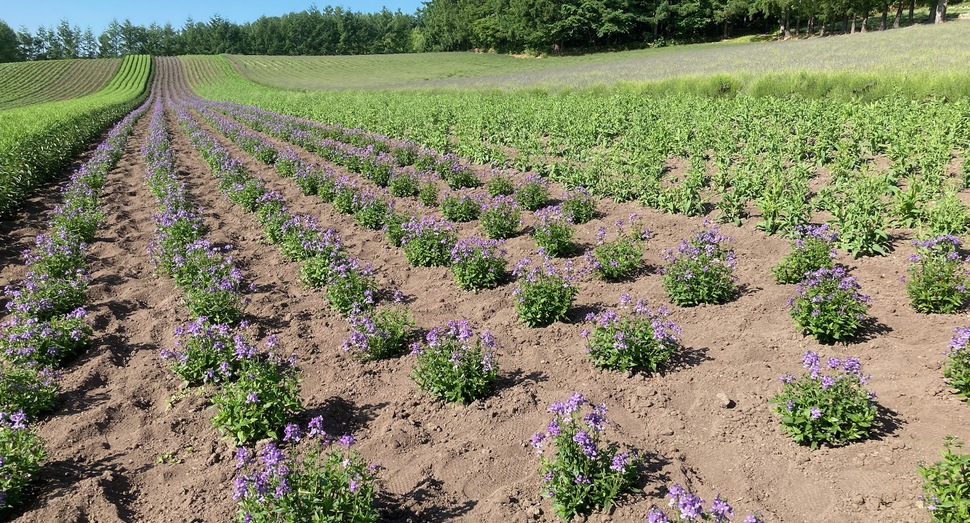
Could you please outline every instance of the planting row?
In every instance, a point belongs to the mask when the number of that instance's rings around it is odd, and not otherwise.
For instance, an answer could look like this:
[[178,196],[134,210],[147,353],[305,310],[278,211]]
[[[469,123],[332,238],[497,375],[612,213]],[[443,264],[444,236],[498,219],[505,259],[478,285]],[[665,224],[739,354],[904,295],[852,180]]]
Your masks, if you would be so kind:
[[4,290],[9,317],[0,324],[0,513],[21,499],[23,490],[39,469],[46,455],[43,442],[29,423],[39,416],[54,410],[59,389],[59,368],[90,345],[93,332],[87,321],[84,306],[87,301],[87,251],[103,221],[100,199],[108,173],[120,158],[137,121],[147,110],[150,100],[117,123],[87,161],[73,173],[62,191],[63,200],[50,214],[47,233],[38,235],[33,249],[25,252],[24,257],[29,270],[23,281]]

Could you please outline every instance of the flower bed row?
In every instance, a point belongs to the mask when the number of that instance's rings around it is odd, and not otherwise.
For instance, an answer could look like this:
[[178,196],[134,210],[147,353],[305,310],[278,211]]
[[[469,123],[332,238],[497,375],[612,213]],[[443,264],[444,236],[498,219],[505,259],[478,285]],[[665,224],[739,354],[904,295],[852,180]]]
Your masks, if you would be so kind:
[[151,104],[149,100],[126,116],[111,129],[103,142],[98,145],[91,158],[75,171],[62,191],[63,200],[50,214],[47,233],[36,236],[34,248],[23,253],[29,272],[19,285],[4,290],[10,317],[0,324],[0,512],[20,501],[22,491],[39,469],[46,455],[42,439],[29,425],[29,421],[54,409],[59,388],[57,368],[90,345],[92,332],[83,307],[87,300],[87,251],[103,221],[100,199],[109,172],[121,157],[136,123]]

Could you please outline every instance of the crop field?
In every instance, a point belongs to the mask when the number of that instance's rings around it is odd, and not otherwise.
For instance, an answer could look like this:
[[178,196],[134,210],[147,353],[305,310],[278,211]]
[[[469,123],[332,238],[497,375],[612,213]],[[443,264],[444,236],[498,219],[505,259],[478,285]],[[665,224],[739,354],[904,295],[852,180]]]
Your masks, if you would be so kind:
[[151,57],[133,55],[126,58],[110,81],[100,90],[79,98],[41,103],[0,111],[0,216],[12,212],[30,191],[68,165],[86,146],[120,118],[129,112],[145,98],[151,73]]
[[[610,86],[620,83],[661,82],[657,90],[671,87],[662,81],[670,79],[675,87],[717,94],[725,81],[737,89],[785,95],[791,87],[811,93],[857,89],[870,83],[869,90],[879,96],[910,90],[916,98],[935,89],[957,89],[962,95],[970,91],[965,65],[970,58],[965,42],[970,38],[970,23],[959,22],[938,27],[911,27],[901,31],[872,32],[858,35],[839,35],[826,38],[763,43],[736,41],[598,54],[545,58],[522,58],[496,54],[436,53],[413,55],[342,56],[314,57],[228,56],[240,73],[248,79],[259,84],[293,90],[409,88],[515,89],[525,87],[548,88]],[[799,72],[824,80],[820,85],[797,84]]]
[[74,98],[91,94],[103,88],[114,75],[123,60],[114,58],[88,60],[65,60],[9,63],[0,64],[0,111],[40,103]]
[[[688,521],[699,500],[714,522],[728,500],[734,522],[959,522],[967,456],[959,447],[944,455],[962,468],[935,468],[949,436],[970,443],[970,275],[964,241],[970,228],[970,103],[955,67],[942,65],[935,86],[959,94],[945,98],[914,90],[893,95],[805,86],[819,68],[785,77],[806,96],[781,96],[746,79],[714,95],[708,87],[737,77],[729,67],[699,88],[670,72],[669,83],[544,89],[542,84],[569,76],[579,86],[596,66],[629,72],[681,50],[569,58],[532,67],[497,56],[434,56],[420,75],[420,57],[301,58],[200,56],[126,58],[112,82],[120,100],[99,146],[39,188],[17,189],[14,210],[0,221],[0,370],[0,436],[17,435],[28,477],[0,474],[0,516],[13,521],[309,521],[307,499],[326,504],[349,521],[439,522]],[[914,49],[956,42],[969,26],[954,21],[928,37],[895,30]],[[435,88],[449,75],[476,77],[494,89]],[[821,44],[848,45],[835,38],[793,43],[788,62]],[[867,77],[836,71],[825,82],[866,86]],[[380,80],[373,71],[399,59],[403,65]],[[47,103],[19,108],[44,120]],[[72,138],[82,151],[98,138]]]

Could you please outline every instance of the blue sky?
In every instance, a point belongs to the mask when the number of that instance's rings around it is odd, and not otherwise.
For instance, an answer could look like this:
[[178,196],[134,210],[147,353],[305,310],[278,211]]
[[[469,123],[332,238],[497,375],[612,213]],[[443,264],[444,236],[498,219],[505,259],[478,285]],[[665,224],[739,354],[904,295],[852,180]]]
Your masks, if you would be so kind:
[[[0,14],[0,18],[16,31],[24,25],[33,33],[41,24],[48,27],[55,26],[63,19],[82,28],[90,26],[97,36],[114,17],[120,22],[127,18],[134,24],[146,26],[155,21],[162,25],[169,21],[176,29],[182,27],[189,16],[197,21],[204,21],[217,14],[228,20],[241,23],[255,20],[263,15],[274,16],[296,11],[302,11],[314,4],[321,8],[329,4],[325,1],[301,0],[242,1],[222,0],[209,1],[191,0],[163,0],[157,3],[138,0],[91,0],[87,1],[65,0],[33,2],[6,0]],[[412,13],[423,3],[419,0],[366,0],[357,2],[333,3],[355,11],[367,12],[378,11],[385,5],[392,11],[399,9],[406,13]]]

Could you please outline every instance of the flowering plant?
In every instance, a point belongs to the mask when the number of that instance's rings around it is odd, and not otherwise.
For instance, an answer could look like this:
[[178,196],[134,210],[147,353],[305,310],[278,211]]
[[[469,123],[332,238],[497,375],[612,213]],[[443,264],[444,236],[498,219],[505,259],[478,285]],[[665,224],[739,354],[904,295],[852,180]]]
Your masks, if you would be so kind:
[[535,215],[537,220],[532,234],[537,246],[552,256],[557,257],[570,255],[576,250],[576,246],[572,241],[574,229],[569,218],[564,214],[559,206],[550,206],[537,211]]
[[593,219],[596,213],[596,201],[588,191],[581,187],[573,191],[568,192],[563,199],[561,205],[564,212],[574,224],[581,224],[586,223]]
[[358,202],[355,206],[356,210],[353,214],[354,219],[357,224],[372,230],[380,230],[384,227],[385,221],[393,209],[393,204],[388,202],[379,195],[368,191],[364,191],[357,196]]
[[489,179],[486,185],[486,192],[490,197],[503,196],[512,196],[515,192],[515,185],[511,179],[504,175],[498,174]]
[[917,252],[909,258],[912,263],[909,269],[910,278],[906,288],[912,304],[917,311],[925,313],[952,313],[964,306],[970,293],[970,277],[967,272],[966,261],[959,253],[961,243],[957,236],[945,235],[926,240],[914,240],[913,244],[917,247]]
[[[285,424],[303,409],[299,394],[299,373],[293,359],[285,360],[273,353],[255,353],[245,358],[234,380],[226,382],[213,396],[212,401],[217,410],[213,418],[213,425],[238,443],[252,443],[265,438],[278,438]],[[275,339],[270,338],[269,345],[275,344]]]
[[875,395],[863,387],[870,378],[862,374],[861,364],[857,358],[848,358],[844,360],[829,357],[823,370],[820,355],[808,350],[803,357],[803,365],[807,370],[799,379],[787,374],[781,377],[782,390],[772,398],[771,402],[777,404],[776,411],[781,417],[781,424],[797,443],[810,445],[813,450],[823,443],[838,444],[867,438],[875,420],[877,410],[873,400]]
[[607,232],[605,227],[599,227],[597,231],[597,244],[592,253],[587,255],[589,263],[595,275],[607,281],[615,281],[631,277],[641,266],[643,242],[650,238],[650,231],[643,227],[637,215],[632,214],[628,223],[630,231],[624,230],[624,223],[620,220],[615,221],[616,237],[612,240],[606,241]]
[[457,235],[451,222],[431,216],[425,216],[419,219],[414,217],[401,225],[403,233],[402,244],[408,262],[414,266],[444,266],[449,264],[451,260],[451,252],[457,240]]
[[532,437],[531,443],[541,457],[540,472],[543,476],[544,495],[551,499],[554,511],[565,522],[580,514],[588,514],[594,510],[608,510],[625,492],[632,491],[638,476],[639,455],[629,450],[621,451],[616,443],[607,443],[603,435],[603,430],[608,423],[605,405],[593,405],[581,393],[575,392],[564,402],[555,401],[548,411],[555,415],[544,432],[539,432]]
[[798,283],[810,272],[814,272],[822,268],[832,269],[837,252],[835,246],[838,234],[831,230],[827,224],[818,226],[800,225],[795,228],[796,237],[791,243],[792,251],[781,260],[772,270],[777,282],[784,284]]
[[412,197],[417,195],[420,189],[420,178],[414,173],[409,171],[399,170],[391,175],[388,185],[388,189],[391,195],[397,197]]
[[535,211],[545,207],[548,203],[549,198],[548,187],[548,182],[537,174],[532,174],[523,183],[519,185],[514,196],[515,200],[525,209],[529,211]]
[[27,417],[22,411],[8,412],[0,412],[0,470],[0,510],[13,506],[19,502],[23,490],[32,480],[39,470],[41,464],[46,458],[46,453],[43,441],[37,433],[26,425]]
[[947,435],[942,453],[943,459],[931,465],[921,464],[918,470],[924,480],[923,487],[924,494],[921,499],[928,510],[934,523],[963,523],[970,520],[970,471],[970,453],[960,453],[954,450],[962,447],[963,443]]
[[235,481],[234,497],[239,503],[238,521],[245,523],[260,523],[330,521],[346,523],[372,523],[380,516],[374,507],[375,487],[379,466],[367,464],[356,450],[350,451],[355,439],[348,434],[336,439],[322,430],[322,418],[316,417],[309,422],[304,433],[297,424],[289,424],[285,429],[284,441],[301,447],[286,449],[273,442],[266,443],[255,454],[241,446],[237,452],[237,469],[242,471]]
[[573,270],[571,262],[567,261],[562,269],[557,269],[546,256],[540,264],[534,265],[530,258],[521,259],[512,270],[517,280],[517,285],[513,293],[516,299],[515,308],[520,320],[530,327],[546,326],[557,320],[564,320],[568,311],[578,292],[575,286],[577,275]]
[[955,388],[959,395],[970,398],[970,350],[968,346],[970,342],[970,327],[957,327],[946,352],[948,359],[944,366],[943,373],[951,387]]
[[370,264],[362,264],[357,258],[336,258],[330,267],[327,278],[327,298],[333,308],[342,314],[347,315],[355,310],[370,309],[374,304],[377,284]]
[[663,270],[663,285],[672,302],[680,306],[693,306],[704,303],[709,304],[720,304],[730,300],[736,295],[735,278],[733,274],[735,259],[734,252],[722,246],[731,239],[720,234],[716,225],[696,232],[689,239],[681,241],[676,253],[668,249],[663,258],[669,263]]
[[10,312],[42,320],[50,320],[60,315],[68,314],[84,305],[87,299],[86,293],[89,277],[83,269],[79,269],[75,273],[62,277],[54,277],[41,273],[29,272],[24,280],[20,289],[9,287],[4,290],[8,302],[6,307]]
[[621,307],[631,309],[627,315],[622,316],[617,312],[609,309],[597,314],[589,313],[585,320],[595,322],[592,331],[584,330],[582,334],[586,339],[587,350],[596,367],[615,371],[642,370],[648,372],[657,372],[665,365],[680,346],[677,338],[681,332],[680,327],[667,320],[668,311],[664,307],[660,307],[655,314],[648,308],[646,300],[639,299],[634,303],[629,295],[622,295],[620,299]]
[[[174,349],[163,349],[160,353],[160,357],[167,361],[172,371],[189,384],[196,384],[232,379],[242,366],[245,360],[254,356],[256,351],[241,332],[233,332],[230,326],[225,324],[210,324],[207,318],[202,317],[174,330],[176,341]],[[241,328],[247,327],[242,323]]]
[[837,266],[831,269],[823,268],[807,275],[797,288],[797,296],[790,301],[791,315],[803,333],[814,337],[822,343],[846,342],[860,333],[864,327],[870,298],[860,293],[860,287],[856,278],[848,275],[845,267]]
[[[693,494],[678,484],[670,487],[668,494],[670,507],[677,509],[677,520],[671,520],[662,510],[655,506],[651,507],[647,517],[647,523],[660,523],[706,521],[711,521],[715,523],[730,523],[730,518],[734,515],[732,507],[718,494],[711,503],[710,507],[705,510],[704,505],[704,500]],[[765,523],[761,515],[757,513],[747,516],[742,523]]]
[[466,290],[476,290],[496,287],[506,278],[506,269],[505,250],[501,247],[499,242],[494,240],[484,240],[477,238],[471,238],[458,241],[452,251],[451,268],[459,288]]
[[13,412],[20,411],[32,418],[42,413],[53,409],[59,389],[56,373],[45,367],[41,367],[35,364],[15,364],[0,360],[0,412]]
[[370,313],[355,311],[351,313],[348,319],[351,327],[350,335],[343,343],[343,349],[363,361],[383,359],[394,357],[405,353],[414,327],[414,322],[405,306],[399,305],[383,306]]
[[87,313],[82,307],[62,316],[55,316],[47,320],[40,320],[34,317],[15,314],[0,324],[0,354],[5,359],[14,363],[33,365],[44,367],[60,365],[65,359],[80,352],[89,345],[92,330],[86,319]]
[[450,320],[445,327],[435,327],[427,334],[425,345],[415,343],[412,352],[417,358],[412,377],[420,388],[436,398],[452,403],[469,403],[477,399],[484,397],[492,391],[498,372],[498,367],[496,351],[499,347],[497,340],[487,331],[476,333],[473,325],[466,320]]
[[481,210],[481,204],[480,199],[468,194],[450,193],[441,200],[440,207],[443,216],[450,221],[459,223],[472,221],[478,218]]
[[507,239],[516,235],[522,226],[521,213],[517,204],[513,198],[506,196],[496,196],[492,200],[483,202],[480,217],[480,225],[489,239]]

